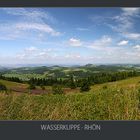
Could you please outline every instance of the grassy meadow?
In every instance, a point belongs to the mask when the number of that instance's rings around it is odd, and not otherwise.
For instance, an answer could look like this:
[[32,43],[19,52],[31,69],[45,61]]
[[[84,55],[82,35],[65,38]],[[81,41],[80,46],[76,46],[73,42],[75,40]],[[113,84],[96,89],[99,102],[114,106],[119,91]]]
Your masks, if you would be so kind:
[[[92,86],[90,91],[81,93],[76,91],[72,91],[67,94],[62,95],[44,94],[39,94],[35,95],[35,94],[24,93],[8,92],[4,92],[4,91],[0,93],[0,120],[140,120],[140,111],[139,107],[140,99],[140,77],[136,77],[114,82],[112,82],[103,84],[99,84]],[[28,85],[19,83],[6,81],[1,79],[0,82],[6,84],[9,89],[16,86],[26,87]]]

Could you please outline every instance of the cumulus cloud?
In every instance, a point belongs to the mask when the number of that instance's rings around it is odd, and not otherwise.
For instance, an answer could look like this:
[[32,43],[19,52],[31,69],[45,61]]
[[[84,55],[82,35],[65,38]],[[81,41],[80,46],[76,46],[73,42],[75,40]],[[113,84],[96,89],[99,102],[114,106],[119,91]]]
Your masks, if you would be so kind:
[[100,38],[101,39],[95,40],[91,45],[90,43],[89,48],[96,49],[97,50],[101,50],[108,46],[112,41],[112,38],[108,36],[104,36]]
[[128,33],[123,33],[123,35],[127,38],[134,40],[140,40],[140,33],[132,33],[126,32]]
[[81,39],[71,38],[69,40],[69,45],[74,47],[78,47],[82,46],[82,42],[79,40]]
[[135,49],[140,50],[140,45],[136,45],[132,47]]
[[[75,53],[77,52],[72,53],[68,52],[64,54],[63,55],[58,53],[58,50],[56,50],[51,48],[43,49],[31,46],[31,47],[26,48],[20,52],[14,57],[9,58],[14,61],[12,62],[19,64],[17,63],[24,64],[54,64],[59,63],[59,64],[63,63],[66,64],[66,62],[69,63],[76,63],[83,62],[81,61],[85,58],[82,58],[80,53]],[[7,59],[6,56],[5,59]],[[78,60],[77,62],[75,61]]]
[[[38,59],[39,60],[43,58],[44,59],[49,58],[47,57],[51,57],[51,53],[52,53],[56,52],[51,48],[45,49],[40,49],[36,47],[31,46],[31,47],[26,48],[21,52],[16,55],[16,58],[25,60],[32,59]],[[53,55],[52,56],[53,58]]]
[[129,41],[125,40],[123,40],[119,42],[118,45],[120,46],[127,45]]
[[25,51],[28,52],[33,52],[38,51],[38,48],[32,46],[28,48],[25,48]]

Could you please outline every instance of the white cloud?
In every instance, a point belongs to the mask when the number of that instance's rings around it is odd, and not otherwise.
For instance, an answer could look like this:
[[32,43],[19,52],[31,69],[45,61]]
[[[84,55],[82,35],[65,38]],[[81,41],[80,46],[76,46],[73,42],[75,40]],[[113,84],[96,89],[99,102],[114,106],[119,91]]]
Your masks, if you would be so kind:
[[102,16],[98,15],[92,15],[94,16],[89,16],[89,18],[94,24],[95,22],[95,26],[98,25],[105,25],[107,21],[108,22],[111,18],[111,16],[105,15]]
[[79,54],[68,54],[64,56],[66,57],[64,58],[71,59],[76,59],[74,60],[79,59],[81,58],[81,55]]
[[70,39],[69,40],[69,45],[71,46],[78,47],[82,46],[82,41],[81,43],[80,39],[72,38]]
[[31,52],[38,51],[38,49],[37,48],[32,46],[33,47],[25,48],[26,53],[27,52]]
[[32,46],[26,48],[20,52],[15,56],[4,56],[0,55],[1,64],[9,64],[7,63],[14,64],[67,64],[77,64],[96,63],[128,63],[130,62],[135,63],[139,62],[140,58],[140,45],[135,45],[128,49],[128,47],[119,47],[111,46],[112,44],[106,46],[102,46],[99,50],[95,48],[96,51],[95,52],[93,47],[92,50],[87,49],[87,53],[85,54],[84,55],[81,51],[77,52],[72,52],[66,51],[64,55],[64,52],[60,53],[61,51],[56,50],[52,48],[45,48],[47,49],[41,48],[43,49]]
[[108,36],[103,36],[103,37],[99,39],[94,41],[93,43],[89,45],[90,48],[98,50],[101,50],[108,46],[112,41],[112,38]]
[[129,16],[133,16],[138,14],[140,12],[140,8],[134,8],[130,7],[132,8],[122,8],[123,13],[124,11],[123,15]]
[[[53,19],[52,15],[51,17],[47,12],[45,12],[42,10],[30,8],[2,8],[1,10],[5,11],[4,12],[13,16],[16,16],[16,20],[14,20],[4,21],[0,23],[0,33],[1,31],[0,38],[2,40],[8,40],[21,39],[34,39],[35,41],[39,39],[39,37],[41,41],[42,39],[40,38],[44,38],[43,39],[48,35],[54,36],[58,36],[62,34],[54,28],[51,24]],[[33,32],[36,31],[36,33]],[[30,38],[29,37],[30,35]]]
[[133,28],[133,23],[132,19],[129,15],[125,15],[124,12],[122,14],[115,16],[112,18],[116,23],[118,25],[114,26],[114,24],[112,27],[115,31],[120,32],[126,32],[131,29]]
[[135,40],[140,40],[140,33],[132,33],[126,32],[128,33],[123,33],[123,37],[124,36],[127,38]]
[[36,47],[32,47],[34,46],[26,48],[24,50],[16,55],[16,58],[20,59],[25,60],[26,63],[26,60],[31,59],[36,60],[37,58],[39,62],[40,60],[41,59],[45,59],[49,57],[53,57],[52,53],[56,52],[55,51],[55,50],[51,48],[45,49],[40,49]]
[[23,51],[23,52],[17,54],[15,57],[19,59],[24,59],[33,58],[36,54],[37,53],[39,52],[39,49],[35,47],[31,46],[32,47],[25,48]]
[[28,16],[28,14],[30,14],[26,9],[22,8],[2,8],[2,10],[4,10],[7,14],[19,16]]
[[139,40],[140,34],[134,31],[134,29],[135,17],[139,18],[140,16],[140,8],[121,8],[121,12],[122,10],[121,14],[120,14],[116,16],[112,17],[112,20],[116,22],[117,25],[106,24],[110,27],[116,32],[121,33],[119,34],[126,38],[133,40]]
[[42,32],[50,33],[51,35],[56,36],[60,35],[60,32],[57,32],[52,28],[48,25],[47,24],[35,23],[29,23],[23,22],[25,23],[17,23],[15,26],[17,27],[15,28],[21,31],[22,30],[28,31],[29,30],[36,30]]
[[44,11],[40,9],[30,8],[3,8],[1,9],[7,13],[7,14],[15,16],[19,16],[19,18],[25,19],[31,21],[36,21],[43,22],[44,18],[45,19],[53,23],[56,23],[57,21],[54,17],[49,14],[51,13],[45,12]]
[[133,46],[134,49],[136,49],[140,50],[140,45],[137,45]]
[[[21,52],[19,53],[14,57],[9,58],[14,61],[13,62],[13,63],[18,64],[18,63],[23,64],[58,64],[56,63],[61,64],[61,63],[66,64],[67,61],[67,64],[72,63],[76,63],[82,62],[83,58],[80,53],[68,53],[70,52],[63,54],[64,55],[58,53],[58,49],[57,51],[54,49],[50,48],[46,49],[42,49],[34,47],[28,47],[30,48],[26,48]],[[7,57],[3,58],[6,59],[7,59]],[[76,62],[75,61],[75,60],[79,60]]]
[[127,45],[129,41],[125,40],[123,40],[119,42],[118,45],[120,46]]
[[120,32],[127,32],[127,31],[132,29],[133,27],[133,23],[131,18],[127,16],[124,16],[123,14],[119,16],[115,16],[113,19],[117,22],[117,26],[115,26],[113,25],[112,27],[115,31]]

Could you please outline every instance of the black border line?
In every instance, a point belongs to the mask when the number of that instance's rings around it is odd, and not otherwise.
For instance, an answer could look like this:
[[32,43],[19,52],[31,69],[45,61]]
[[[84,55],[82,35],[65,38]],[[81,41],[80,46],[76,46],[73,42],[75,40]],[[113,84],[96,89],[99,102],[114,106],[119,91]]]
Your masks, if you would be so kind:
[[0,7],[140,7],[140,0],[0,0]]

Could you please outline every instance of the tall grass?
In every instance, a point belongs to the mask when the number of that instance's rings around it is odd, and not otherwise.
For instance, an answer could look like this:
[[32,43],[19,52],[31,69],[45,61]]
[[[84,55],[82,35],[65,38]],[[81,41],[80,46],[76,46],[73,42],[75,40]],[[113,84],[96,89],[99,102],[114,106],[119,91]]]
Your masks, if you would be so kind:
[[140,119],[139,102],[139,93],[140,95],[139,90],[134,88],[130,90],[119,88],[107,88],[95,92],[93,91],[83,93],[67,95],[41,95],[19,94],[21,95],[14,94],[10,94],[0,93],[0,120],[138,120]]

